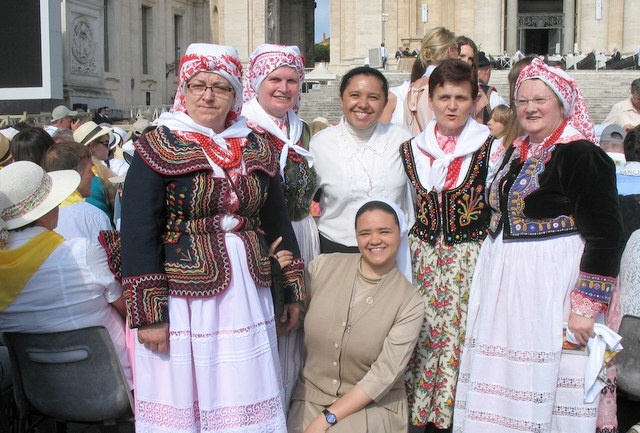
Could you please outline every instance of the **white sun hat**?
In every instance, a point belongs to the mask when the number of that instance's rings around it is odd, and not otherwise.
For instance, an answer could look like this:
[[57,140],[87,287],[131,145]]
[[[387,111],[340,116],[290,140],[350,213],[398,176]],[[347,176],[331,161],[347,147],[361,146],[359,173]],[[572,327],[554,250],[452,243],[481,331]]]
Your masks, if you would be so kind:
[[0,231],[16,229],[35,221],[55,208],[71,194],[75,191],[80,182],[80,174],[74,170],[61,170],[47,173],[37,164],[27,161],[17,161],[0,170]]

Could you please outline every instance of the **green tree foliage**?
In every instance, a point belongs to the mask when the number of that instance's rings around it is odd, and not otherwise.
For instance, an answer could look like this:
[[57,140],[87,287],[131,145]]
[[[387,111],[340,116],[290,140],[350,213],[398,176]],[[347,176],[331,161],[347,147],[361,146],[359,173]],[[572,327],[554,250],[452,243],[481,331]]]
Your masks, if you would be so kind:
[[330,49],[329,45],[315,44],[315,62],[329,62],[330,60]]

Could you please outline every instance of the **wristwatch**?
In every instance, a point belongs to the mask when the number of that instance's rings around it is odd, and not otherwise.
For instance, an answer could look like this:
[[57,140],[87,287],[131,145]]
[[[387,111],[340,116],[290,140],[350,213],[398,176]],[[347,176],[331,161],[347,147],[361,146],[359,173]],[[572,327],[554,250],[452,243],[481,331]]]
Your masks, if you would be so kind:
[[328,409],[324,409],[322,412],[325,416],[326,421],[332,426],[334,426],[338,421],[335,415],[327,410]]

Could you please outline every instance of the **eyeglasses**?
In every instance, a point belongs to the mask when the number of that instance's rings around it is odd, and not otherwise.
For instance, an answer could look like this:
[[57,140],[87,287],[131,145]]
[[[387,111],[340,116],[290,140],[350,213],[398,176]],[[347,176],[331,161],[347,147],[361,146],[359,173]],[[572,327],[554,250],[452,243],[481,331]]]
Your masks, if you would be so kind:
[[110,141],[108,140],[104,141],[97,141],[96,144],[101,144],[107,147],[109,147],[110,143]]
[[516,107],[520,108],[523,107],[528,106],[528,103],[531,102],[536,106],[541,106],[545,104],[554,97],[550,95],[548,96],[542,97],[542,96],[529,99],[517,99],[515,102]]
[[201,96],[209,89],[217,96],[223,97],[227,97],[234,89],[231,87],[220,84],[216,84],[211,86],[206,86],[205,84],[197,83],[190,83],[186,85],[187,89],[195,96]]

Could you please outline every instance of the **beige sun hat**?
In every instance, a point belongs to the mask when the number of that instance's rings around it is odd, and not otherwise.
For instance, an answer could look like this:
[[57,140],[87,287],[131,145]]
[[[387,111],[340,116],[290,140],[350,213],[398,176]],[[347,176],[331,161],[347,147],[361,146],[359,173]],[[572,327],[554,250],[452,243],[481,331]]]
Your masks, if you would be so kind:
[[[99,125],[92,121],[88,121],[80,126],[73,134],[73,137],[75,141],[82,144],[86,146],[93,141],[98,138],[105,135],[109,135],[111,132],[111,128],[103,127]],[[113,137],[110,136],[110,142]]]
[[140,118],[133,123],[130,130],[124,138],[125,142],[132,140],[134,141],[138,139],[147,127],[151,126],[151,122],[145,118]]
[[37,164],[27,161],[16,161],[0,171],[0,231],[16,229],[35,221],[55,208],[71,194],[75,191],[80,182],[80,174],[74,170],[67,170],[55,171],[47,173]]
[[51,121],[54,122],[58,120],[62,119],[68,116],[76,116],[78,113],[78,111],[74,111],[63,105],[62,105],[55,107],[53,111],[52,112]]
[[10,145],[11,144],[10,139],[0,133],[0,167],[3,167],[11,162],[11,158]]

